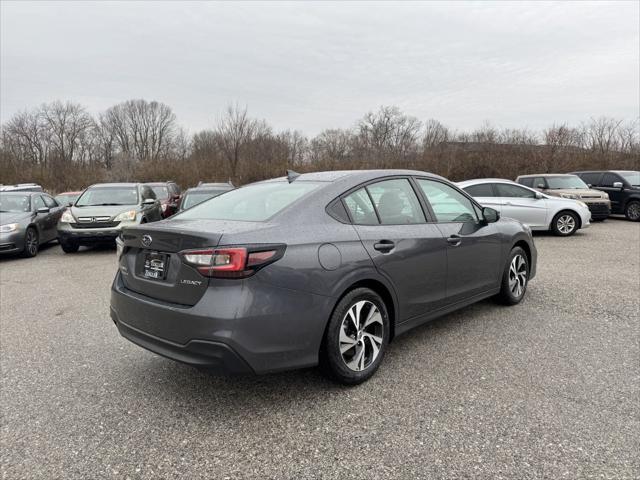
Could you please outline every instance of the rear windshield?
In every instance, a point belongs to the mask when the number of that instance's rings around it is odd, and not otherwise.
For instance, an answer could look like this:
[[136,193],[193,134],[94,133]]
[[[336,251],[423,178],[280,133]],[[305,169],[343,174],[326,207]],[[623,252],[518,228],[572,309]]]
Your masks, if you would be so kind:
[[251,221],[265,221],[286,207],[318,187],[320,183],[308,182],[271,182],[251,185],[233,190],[204,202],[177,215],[177,217],[184,219],[205,219]]
[[77,201],[75,205],[79,207],[85,206],[120,205],[138,205],[138,188],[135,186],[113,186],[111,187],[92,187],[84,192]]
[[165,186],[150,186],[151,190],[152,189],[155,194],[157,199],[165,199],[169,197],[169,192],[167,187]]
[[212,190],[204,192],[199,192],[187,193],[183,199],[182,204],[182,208],[185,209],[190,208],[204,201],[217,196],[227,191],[228,190]]
[[585,182],[576,175],[571,176],[555,177],[546,177],[547,182],[549,189],[587,189],[589,188]]

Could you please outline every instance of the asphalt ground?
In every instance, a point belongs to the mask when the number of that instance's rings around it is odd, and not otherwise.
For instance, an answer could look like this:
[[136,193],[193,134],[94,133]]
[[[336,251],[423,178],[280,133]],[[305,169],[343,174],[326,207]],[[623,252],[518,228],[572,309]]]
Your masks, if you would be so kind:
[[377,374],[366,384],[350,388],[334,385],[313,369],[256,377],[216,377],[156,356],[121,338],[109,317],[109,288],[116,269],[114,249],[83,249],[76,255],[64,255],[58,245],[47,246],[36,259],[0,259],[1,474],[3,479],[202,478],[368,479],[533,478],[640,478],[640,224],[610,218],[567,239],[537,234],[538,276],[530,285],[526,299],[517,307],[504,307],[487,300],[396,338]]

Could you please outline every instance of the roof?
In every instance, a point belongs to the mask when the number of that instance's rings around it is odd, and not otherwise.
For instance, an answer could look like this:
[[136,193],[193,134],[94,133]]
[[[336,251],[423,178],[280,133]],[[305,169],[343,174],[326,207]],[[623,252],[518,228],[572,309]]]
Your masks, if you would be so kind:
[[185,193],[201,192],[220,191],[220,190],[229,191],[234,189],[233,187],[227,184],[221,184],[218,186],[210,186],[208,185],[192,187],[185,190]]
[[136,187],[140,185],[141,185],[141,183],[133,182],[116,182],[112,183],[99,183],[91,185],[87,188],[102,187]]
[[474,179],[457,182],[456,184],[461,187],[478,184],[489,183],[504,183],[522,186],[516,182],[511,180],[498,178],[482,178],[478,179]]
[[160,182],[142,182],[146,185],[151,186],[165,186],[170,183],[176,183],[172,181],[162,181]]
[[562,177],[575,176],[575,174],[568,173],[568,174],[545,173],[544,173],[540,173],[542,174],[535,174],[519,175],[518,178],[523,178],[542,177]]
[[[375,178],[379,176],[407,175],[418,176],[425,176],[437,178],[443,178],[434,174],[422,171],[399,169],[373,169],[369,170],[348,170],[328,171],[312,172],[300,174],[294,181],[297,182],[303,181],[322,182],[331,182],[352,177],[362,177],[364,181],[368,178]],[[283,176],[267,180],[264,182],[279,181],[283,181],[287,180],[287,176]]]

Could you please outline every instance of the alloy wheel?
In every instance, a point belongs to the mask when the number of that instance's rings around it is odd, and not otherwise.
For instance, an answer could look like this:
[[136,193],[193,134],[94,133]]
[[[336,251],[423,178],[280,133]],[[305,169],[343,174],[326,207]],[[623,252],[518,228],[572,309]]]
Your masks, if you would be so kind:
[[379,354],[382,346],[384,332],[382,315],[377,306],[370,301],[363,300],[357,302],[349,308],[343,319],[340,329],[339,342],[339,350],[345,365],[353,371],[364,371],[375,361]]
[[627,216],[630,220],[635,221],[639,220],[640,218],[640,203],[636,202],[632,202],[627,208]]
[[31,229],[26,232],[25,245],[28,252],[31,256],[35,256],[37,252],[38,246],[38,241],[36,233]]
[[516,297],[520,297],[524,292],[527,279],[527,268],[526,261],[522,255],[518,254],[513,257],[510,265],[509,274],[509,287],[512,294]]
[[563,234],[569,234],[575,229],[576,225],[576,221],[572,215],[565,214],[558,218],[557,223],[557,227],[559,231]]

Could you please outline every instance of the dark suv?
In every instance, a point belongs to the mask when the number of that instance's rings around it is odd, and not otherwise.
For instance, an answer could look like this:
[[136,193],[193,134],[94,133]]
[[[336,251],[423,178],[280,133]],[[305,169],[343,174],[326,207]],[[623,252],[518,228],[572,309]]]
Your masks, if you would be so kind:
[[154,192],[161,205],[162,213],[162,217],[166,218],[176,213],[181,199],[181,189],[175,182],[171,181],[165,182],[150,182],[146,183]]
[[624,171],[620,170],[612,171],[589,171],[573,172],[592,188],[606,192],[609,196],[611,203],[611,211],[615,214],[624,214],[626,218],[632,221],[640,221],[640,171]]

